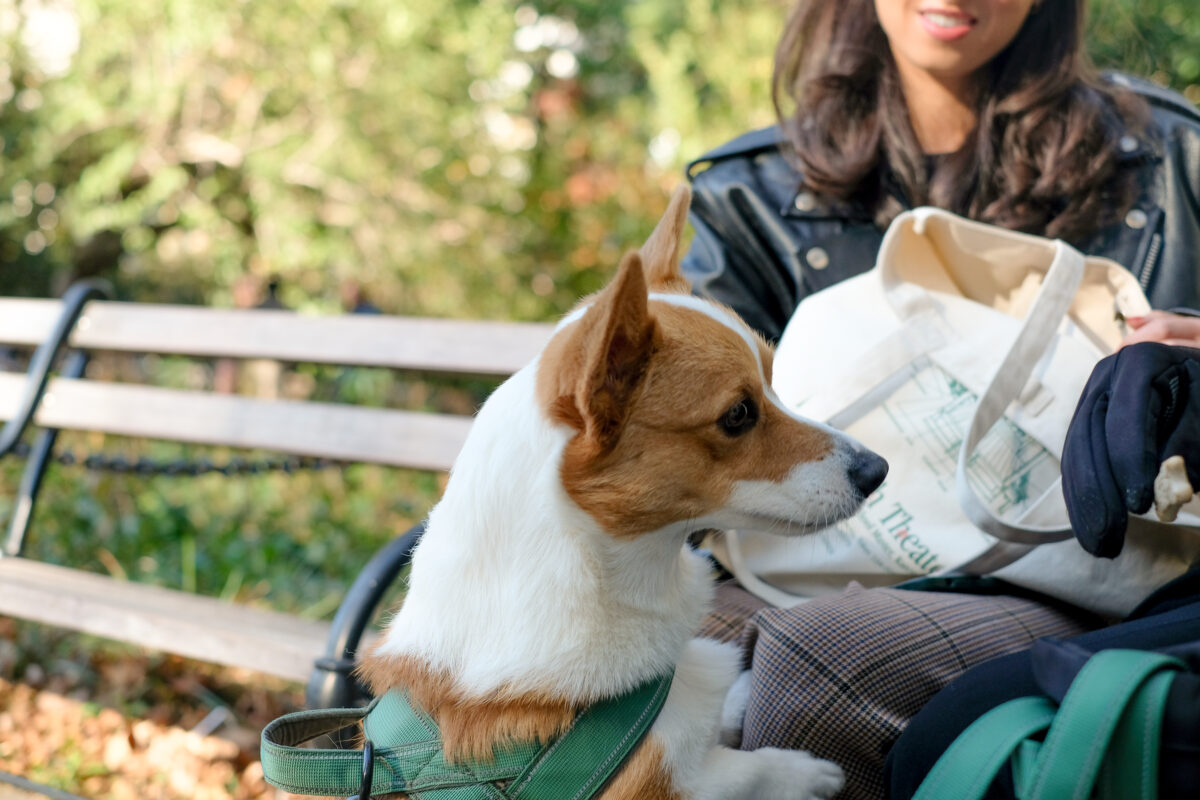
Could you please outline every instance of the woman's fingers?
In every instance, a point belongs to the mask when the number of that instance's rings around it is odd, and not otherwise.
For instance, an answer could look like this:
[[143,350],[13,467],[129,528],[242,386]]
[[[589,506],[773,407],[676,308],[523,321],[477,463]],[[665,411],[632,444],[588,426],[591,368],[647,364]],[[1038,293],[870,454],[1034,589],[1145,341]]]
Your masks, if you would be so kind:
[[1128,318],[1127,321],[1134,330],[1126,336],[1120,346],[1124,347],[1141,342],[1156,342],[1174,345],[1196,347],[1200,346],[1200,318],[1159,311],[1153,311],[1144,316]]
[[1126,323],[1132,328],[1136,330],[1144,326],[1147,322],[1171,315],[1167,312],[1158,310],[1152,310],[1145,315],[1139,316],[1130,316],[1125,318]]

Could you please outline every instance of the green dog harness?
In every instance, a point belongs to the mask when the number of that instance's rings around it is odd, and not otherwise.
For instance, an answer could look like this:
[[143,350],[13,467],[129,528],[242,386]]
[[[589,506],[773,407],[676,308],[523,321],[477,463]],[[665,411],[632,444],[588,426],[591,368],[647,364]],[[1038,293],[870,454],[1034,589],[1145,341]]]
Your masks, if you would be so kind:
[[[495,748],[493,760],[447,763],[436,723],[401,690],[391,690],[362,709],[331,709],[297,712],[276,719],[262,731],[261,758],[265,779],[272,785],[296,794],[339,796],[355,795],[361,800],[383,793],[403,792],[415,800],[588,800],[602,787],[646,733],[664,704],[674,674],[650,680],[626,694],[596,704],[582,711],[562,735],[546,743],[524,741]],[[308,749],[296,746],[323,734],[331,733],[361,721],[366,742],[363,750]]]

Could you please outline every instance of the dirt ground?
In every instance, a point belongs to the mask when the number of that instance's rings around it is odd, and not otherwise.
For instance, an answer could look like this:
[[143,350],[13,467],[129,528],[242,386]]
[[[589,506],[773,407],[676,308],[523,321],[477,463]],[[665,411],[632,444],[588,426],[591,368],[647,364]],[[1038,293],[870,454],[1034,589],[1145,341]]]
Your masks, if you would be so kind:
[[294,797],[270,788],[263,779],[256,749],[238,728],[234,737],[202,735],[179,727],[127,716],[113,709],[71,699],[46,690],[0,681],[0,758],[6,771],[89,798],[137,799],[146,798],[211,800]]
[[0,617],[0,770],[51,787],[96,800],[285,800],[298,796],[275,790],[264,781],[258,755],[259,731],[272,719],[302,706],[302,688],[245,670],[226,669],[178,658],[74,639],[21,622]]

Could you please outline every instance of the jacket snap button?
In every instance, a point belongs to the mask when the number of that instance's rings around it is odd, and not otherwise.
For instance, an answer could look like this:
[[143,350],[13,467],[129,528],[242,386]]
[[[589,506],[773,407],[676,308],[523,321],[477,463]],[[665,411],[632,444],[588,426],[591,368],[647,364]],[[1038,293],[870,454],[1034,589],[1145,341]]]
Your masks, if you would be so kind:
[[806,259],[809,265],[814,269],[820,270],[824,269],[829,265],[830,261],[828,254],[822,247],[813,247],[806,252]]
[[1127,153],[1132,153],[1138,148],[1139,144],[1138,139],[1131,135],[1126,135],[1121,137],[1118,146],[1121,151]]
[[795,207],[799,210],[805,212],[813,210],[816,205],[815,196],[809,192],[801,192],[796,197],[794,201]]
[[1142,229],[1147,225],[1148,219],[1147,215],[1142,209],[1134,208],[1129,211],[1125,217],[1125,222],[1127,226],[1133,229]]

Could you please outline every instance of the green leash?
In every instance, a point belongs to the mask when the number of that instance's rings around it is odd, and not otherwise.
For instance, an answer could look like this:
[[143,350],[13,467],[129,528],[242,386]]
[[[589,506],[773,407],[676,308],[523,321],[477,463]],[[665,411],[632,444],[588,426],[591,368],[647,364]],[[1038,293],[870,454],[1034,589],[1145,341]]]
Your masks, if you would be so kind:
[[[1157,776],[1162,718],[1168,692],[1175,673],[1185,667],[1178,659],[1147,651],[1106,650],[1093,655],[1077,674],[1058,709],[1045,696],[1014,699],[987,712],[959,735],[926,776],[912,800],[980,800],[1004,764],[1011,760],[1016,796],[1025,800],[1156,800]],[[1044,732],[1043,742],[1034,738]]]
[[[446,762],[437,724],[401,690],[391,690],[363,709],[332,709],[297,712],[276,719],[262,731],[261,758],[265,779],[272,785],[296,794],[357,797],[366,800],[379,793],[404,792],[413,800],[588,800],[601,788],[646,734],[665,702],[674,674],[646,681],[632,691],[584,709],[563,735],[547,743],[523,742],[497,747],[490,761]],[[363,750],[306,749],[296,746],[321,735],[361,722],[366,740]]]

